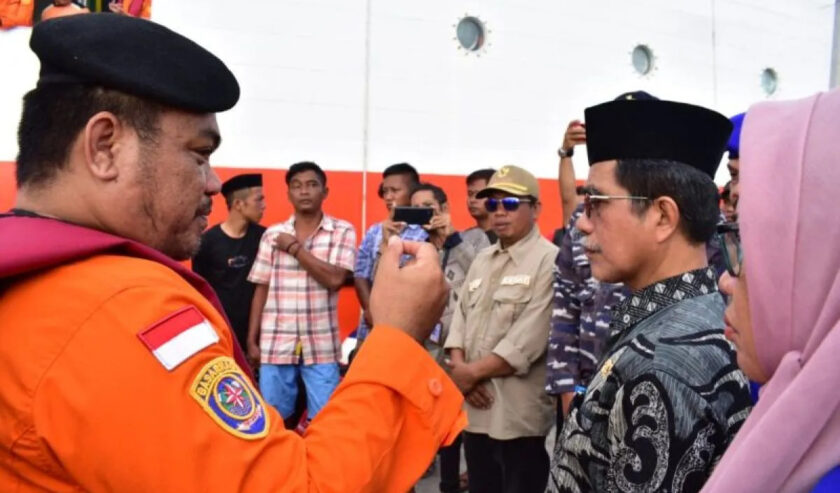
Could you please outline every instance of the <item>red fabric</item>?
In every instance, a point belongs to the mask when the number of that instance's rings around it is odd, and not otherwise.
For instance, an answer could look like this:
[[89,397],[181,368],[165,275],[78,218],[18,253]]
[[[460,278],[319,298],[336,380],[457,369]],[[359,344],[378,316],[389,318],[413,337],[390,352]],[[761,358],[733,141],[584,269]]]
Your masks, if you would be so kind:
[[201,314],[193,305],[168,316],[142,332],[138,336],[149,349],[153,351],[187,330],[205,321],[205,319]]

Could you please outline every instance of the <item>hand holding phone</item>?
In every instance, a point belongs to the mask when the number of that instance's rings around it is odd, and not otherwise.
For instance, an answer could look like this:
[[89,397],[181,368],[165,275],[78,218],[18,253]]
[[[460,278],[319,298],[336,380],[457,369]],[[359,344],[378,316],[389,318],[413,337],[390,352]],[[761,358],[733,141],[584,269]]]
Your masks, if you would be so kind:
[[421,225],[421,226],[429,224],[434,214],[434,210],[429,207],[403,207],[399,206],[394,209],[393,221],[409,224]]

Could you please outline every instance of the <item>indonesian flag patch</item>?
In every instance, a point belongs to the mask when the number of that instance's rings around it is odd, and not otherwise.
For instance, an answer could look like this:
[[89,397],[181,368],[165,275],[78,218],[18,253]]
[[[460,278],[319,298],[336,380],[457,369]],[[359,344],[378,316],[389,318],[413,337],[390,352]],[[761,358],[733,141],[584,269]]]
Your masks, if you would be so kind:
[[195,306],[188,306],[170,315],[141,332],[138,336],[140,339],[166,369],[170,371],[201,350],[219,341],[217,333]]

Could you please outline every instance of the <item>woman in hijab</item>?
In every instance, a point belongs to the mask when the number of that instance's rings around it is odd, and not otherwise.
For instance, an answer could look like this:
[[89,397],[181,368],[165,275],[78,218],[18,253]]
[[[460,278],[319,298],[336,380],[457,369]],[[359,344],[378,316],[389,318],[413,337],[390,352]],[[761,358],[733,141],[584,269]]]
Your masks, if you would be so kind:
[[702,491],[707,493],[807,492],[840,463],[840,216],[840,90],[797,101],[759,104],[748,111],[741,141],[741,195],[739,205],[740,237],[743,247],[743,264],[737,255],[730,255],[729,272],[720,279],[721,289],[732,298],[726,313],[726,335],[737,347],[738,364],[750,379],[765,384],[758,402]]

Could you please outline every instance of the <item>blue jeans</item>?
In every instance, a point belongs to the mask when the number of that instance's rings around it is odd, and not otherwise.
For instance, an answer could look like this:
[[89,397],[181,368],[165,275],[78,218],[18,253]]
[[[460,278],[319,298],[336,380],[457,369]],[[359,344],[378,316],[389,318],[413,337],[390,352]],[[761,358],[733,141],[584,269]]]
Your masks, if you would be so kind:
[[261,364],[259,371],[259,382],[260,390],[266,402],[274,407],[286,419],[293,414],[298,391],[297,380],[299,372],[306,388],[308,419],[312,419],[324,406],[339,382],[339,368],[337,363],[298,365],[287,364],[283,365]]

